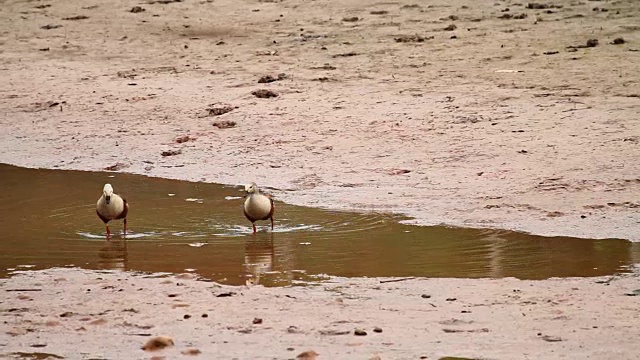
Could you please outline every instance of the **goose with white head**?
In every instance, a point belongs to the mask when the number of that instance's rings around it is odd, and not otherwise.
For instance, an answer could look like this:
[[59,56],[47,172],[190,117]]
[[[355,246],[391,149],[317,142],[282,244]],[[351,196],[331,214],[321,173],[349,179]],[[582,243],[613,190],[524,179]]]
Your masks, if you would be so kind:
[[247,219],[252,222],[253,232],[255,235],[256,231],[255,222],[259,220],[270,220],[272,231],[274,227],[274,221],[273,217],[275,209],[273,199],[269,196],[262,194],[255,182],[246,185],[244,190],[247,195],[243,206],[244,213]]
[[98,216],[104,223],[106,227],[107,237],[108,239],[110,236],[110,230],[108,224],[109,221],[123,219],[124,221],[124,233],[126,236],[127,224],[127,219],[126,219],[129,208],[127,201],[119,195],[114,193],[113,187],[109,184],[104,184],[103,193],[99,199],[96,206],[96,212]]

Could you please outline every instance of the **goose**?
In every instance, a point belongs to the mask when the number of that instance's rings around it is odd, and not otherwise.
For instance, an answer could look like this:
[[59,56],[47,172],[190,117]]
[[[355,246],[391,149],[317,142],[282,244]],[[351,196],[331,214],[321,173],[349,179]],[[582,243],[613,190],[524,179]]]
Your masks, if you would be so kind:
[[106,226],[107,238],[110,238],[110,230],[108,224],[109,220],[124,219],[124,233],[126,236],[127,222],[126,216],[128,212],[129,206],[126,200],[114,193],[113,187],[109,184],[104,184],[103,193],[99,199],[96,206],[96,212],[99,218],[103,221]]
[[256,231],[255,221],[262,220],[271,220],[271,228],[273,231],[274,225],[273,213],[275,209],[273,199],[266,195],[261,194],[259,189],[255,182],[249,184],[245,185],[246,198],[243,209],[244,210],[244,214],[248,220],[252,222],[253,232],[255,235]]

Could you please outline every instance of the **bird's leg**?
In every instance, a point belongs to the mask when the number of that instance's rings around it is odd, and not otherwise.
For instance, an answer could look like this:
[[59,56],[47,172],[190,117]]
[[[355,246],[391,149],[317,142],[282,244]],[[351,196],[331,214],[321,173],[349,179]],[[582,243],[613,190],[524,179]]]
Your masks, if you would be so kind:
[[106,225],[107,240],[108,239],[110,239],[110,230],[108,225]]
[[127,231],[127,220],[128,219],[124,218],[124,235],[126,235]]
[[274,221],[273,217],[270,218],[271,222],[271,230],[275,229],[274,228]]
[[254,234],[257,232],[256,229],[255,223],[252,223],[253,231]]

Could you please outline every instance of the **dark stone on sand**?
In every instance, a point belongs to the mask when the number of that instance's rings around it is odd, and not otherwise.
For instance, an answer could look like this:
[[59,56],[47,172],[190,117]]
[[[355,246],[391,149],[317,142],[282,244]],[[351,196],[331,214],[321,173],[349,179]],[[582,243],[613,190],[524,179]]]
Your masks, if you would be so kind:
[[253,95],[259,98],[269,98],[276,97],[279,95],[273,91],[265,89],[258,89],[260,90],[255,90],[250,93]]
[[547,4],[541,3],[537,3],[533,2],[535,3],[528,3],[527,6],[528,9],[545,9],[549,8],[549,5]]
[[549,342],[559,342],[564,340],[558,336],[548,335],[544,335],[540,338],[543,340]]
[[286,74],[282,73],[281,73],[276,76],[268,75],[262,76],[258,81],[258,83],[269,83],[281,80],[286,79]]
[[53,25],[49,24],[47,25],[41,26],[41,29],[50,30],[52,29],[56,29],[62,27],[62,25]]
[[177,155],[181,154],[181,150],[179,149],[175,150],[166,150],[161,152],[161,155],[164,157]]
[[148,340],[142,348],[143,350],[148,351],[154,351],[166,348],[174,345],[174,342],[172,338],[165,336],[158,336]]
[[625,40],[621,37],[617,38],[616,38],[610,43],[615,45],[624,44],[625,42]]
[[78,15],[76,16],[68,17],[61,19],[64,20],[70,21],[81,20],[87,19],[90,17],[82,15]]
[[588,39],[586,43],[586,47],[594,47],[598,46],[599,43],[597,39]]
[[225,129],[232,128],[236,126],[236,122],[232,121],[217,121],[219,122],[215,122],[211,125],[220,129]]
[[429,37],[423,37],[419,35],[415,34],[417,35],[401,35],[397,37],[394,38],[395,41],[399,43],[405,43],[416,42],[420,43],[430,39],[431,39],[435,38],[433,36]]
[[214,107],[207,109],[209,117],[210,116],[219,116],[227,113],[232,111],[238,107],[227,106],[223,106],[221,107]]

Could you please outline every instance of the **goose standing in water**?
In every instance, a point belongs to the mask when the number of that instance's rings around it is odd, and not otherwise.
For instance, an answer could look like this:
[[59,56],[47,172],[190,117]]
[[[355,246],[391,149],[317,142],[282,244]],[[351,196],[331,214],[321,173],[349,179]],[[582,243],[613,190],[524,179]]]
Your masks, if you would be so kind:
[[273,200],[268,196],[261,194],[256,184],[254,182],[249,184],[245,185],[245,191],[247,195],[244,205],[244,213],[247,219],[252,222],[253,232],[255,235],[256,231],[255,221],[262,220],[271,220],[271,228],[273,231],[274,225],[273,213],[275,209]]
[[113,192],[113,187],[109,184],[104,184],[103,193],[97,202],[96,211],[99,218],[106,224],[107,239],[110,237],[110,230],[108,224],[109,220],[124,219],[124,233],[126,236],[127,222],[126,216],[128,212],[129,206],[126,200]]

